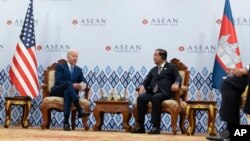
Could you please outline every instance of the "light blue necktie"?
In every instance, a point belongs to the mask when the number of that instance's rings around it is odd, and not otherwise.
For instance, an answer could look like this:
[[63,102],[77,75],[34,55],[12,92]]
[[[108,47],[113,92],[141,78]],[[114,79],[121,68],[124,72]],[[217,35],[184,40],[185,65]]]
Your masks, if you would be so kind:
[[72,65],[71,64],[70,69],[71,79],[73,76],[74,66]]

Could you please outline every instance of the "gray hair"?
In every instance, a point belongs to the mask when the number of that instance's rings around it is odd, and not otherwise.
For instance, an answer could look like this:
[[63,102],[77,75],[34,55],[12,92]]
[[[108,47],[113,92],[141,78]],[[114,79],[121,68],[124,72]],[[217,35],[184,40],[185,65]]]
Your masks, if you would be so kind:
[[68,57],[71,53],[75,52],[79,52],[75,49],[72,48],[68,50],[67,55]]

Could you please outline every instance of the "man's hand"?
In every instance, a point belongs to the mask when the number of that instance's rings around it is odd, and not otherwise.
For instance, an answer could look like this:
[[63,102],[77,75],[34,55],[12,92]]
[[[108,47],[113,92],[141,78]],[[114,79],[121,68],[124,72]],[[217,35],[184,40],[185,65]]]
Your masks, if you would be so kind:
[[227,73],[233,75],[237,77],[241,77],[241,76],[249,74],[248,73],[248,72],[246,68],[228,68],[226,71]]
[[78,83],[73,83],[74,90],[75,89],[76,89],[81,91],[86,89],[86,83],[82,82]]
[[140,95],[146,92],[144,86],[142,84],[139,88],[138,95]]
[[171,90],[175,92],[176,91],[179,89],[179,84],[178,83],[174,83],[171,88]]
[[79,90],[80,90],[81,87],[79,83],[73,83],[73,85],[74,89]]

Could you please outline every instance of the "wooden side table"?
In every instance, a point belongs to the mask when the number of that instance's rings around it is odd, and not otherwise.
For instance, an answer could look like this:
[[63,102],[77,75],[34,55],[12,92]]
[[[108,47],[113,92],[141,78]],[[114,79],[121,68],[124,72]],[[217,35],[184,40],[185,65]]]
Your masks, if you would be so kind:
[[96,105],[93,111],[93,114],[96,120],[96,123],[93,128],[95,132],[96,131],[100,131],[101,129],[101,127],[104,121],[104,113],[113,113],[111,114],[117,113],[121,113],[123,116],[123,126],[126,132],[130,132],[131,130],[131,126],[127,123],[129,123],[129,119],[131,118],[132,114],[129,108],[129,101],[93,101],[97,104]]
[[208,132],[210,136],[214,136],[216,135],[215,126],[216,110],[217,112],[216,102],[214,101],[187,101],[187,118],[188,116],[189,125],[187,131],[187,135],[194,135],[195,130],[196,126],[196,111],[199,110],[204,110],[208,111]]
[[6,117],[4,125],[5,128],[8,128],[10,124],[11,118],[11,106],[14,105],[19,105],[23,107],[22,123],[22,127],[24,128],[28,128],[28,120],[27,120],[29,112],[31,105],[31,98],[27,96],[17,96],[15,97],[5,97],[5,105]]

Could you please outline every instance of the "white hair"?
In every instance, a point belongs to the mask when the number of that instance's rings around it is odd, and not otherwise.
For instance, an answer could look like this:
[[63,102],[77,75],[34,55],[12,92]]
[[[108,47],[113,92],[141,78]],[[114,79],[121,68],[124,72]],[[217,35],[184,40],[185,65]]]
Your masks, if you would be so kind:
[[75,49],[72,48],[68,50],[67,55],[68,57],[71,53],[75,52],[79,52]]

